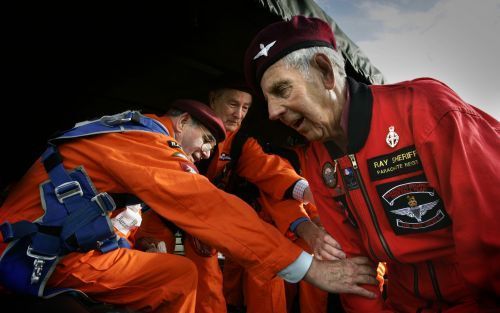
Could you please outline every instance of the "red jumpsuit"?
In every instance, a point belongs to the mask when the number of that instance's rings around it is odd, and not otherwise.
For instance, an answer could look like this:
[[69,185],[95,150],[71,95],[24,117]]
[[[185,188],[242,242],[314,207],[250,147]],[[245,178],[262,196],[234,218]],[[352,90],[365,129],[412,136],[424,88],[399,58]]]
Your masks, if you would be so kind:
[[[240,200],[222,191],[211,184],[208,179],[194,171],[194,165],[181,156],[182,150],[168,145],[174,138],[151,132],[126,132],[101,135],[74,140],[58,147],[67,169],[83,165],[95,186],[101,192],[134,194],[145,202],[158,214],[237,260],[263,284],[275,277],[277,273],[295,260],[301,252],[299,248],[288,241],[274,228],[260,220],[253,210]],[[84,291],[91,297],[99,301],[126,305],[135,310],[149,309],[159,312],[194,312],[197,274],[194,265],[186,258],[169,254],[147,253],[130,249],[118,249],[104,254],[94,251],[86,253],[71,253],[61,260],[49,281],[48,286],[74,288]],[[0,221],[15,222],[21,220],[33,221],[44,213],[40,203],[39,184],[49,178],[38,160],[17,185],[13,187],[8,197],[0,209]],[[173,134],[171,122],[167,117],[154,117],[169,129]],[[0,254],[6,246],[0,237]]]
[[329,155],[325,143],[315,142],[301,150],[304,177],[308,179],[324,226],[339,242],[348,255],[364,254],[376,261],[387,261],[388,273],[387,299],[384,305],[379,297],[377,301],[349,295],[341,296],[347,312],[378,312],[384,310],[394,312],[479,312],[498,311],[498,307],[488,302],[500,293],[500,230],[498,226],[498,187],[500,183],[498,155],[500,151],[499,123],[487,114],[467,104],[445,85],[433,79],[418,79],[398,84],[368,87],[349,80],[350,98],[348,132],[349,142],[347,155],[337,154],[334,148]]
[[[258,142],[254,138],[249,138],[242,147],[242,153],[234,169],[237,174],[259,187],[262,197],[267,197],[271,202],[283,199],[286,190],[301,178],[286,161],[275,155],[266,154]],[[197,312],[207,313],[212,312],[217,313],[226,311],[226,303],[224,299],[222,275],[217,261],[217,256],[207,257],[201,256],[195,252],[189,240],[185,248],[186,255],[198,266],[198,283]],[[246,301],[248,312],[264,312],[268,309],[272,312],[284,312],[286,309],[283,279],[276,277],[269,285],[252,288],[247,288]],[[237,132],[229,132],[225,140],[218,144],[215,154],[208,168],[207,177],[211,180],[220,175],[229,161],[231,146]],[[305,211],[300,210],[300,202],[293,200],[287,200],[284,205],[288,213],[283,215],[286,219],[287,227],[295,220],[306,215]],[[224,253],[228,259],[225,265],[229,264],[226,270],[231,267],[231,256]],[[248,281],[256,280],[252,273],[248,273]],[[230,276],[232,280],[238,272],[237,267],[233,267],[235,271]],[[228,207],[226,211],[228,215],[230,211]],[[230,282],[223,282],[227,286]]]

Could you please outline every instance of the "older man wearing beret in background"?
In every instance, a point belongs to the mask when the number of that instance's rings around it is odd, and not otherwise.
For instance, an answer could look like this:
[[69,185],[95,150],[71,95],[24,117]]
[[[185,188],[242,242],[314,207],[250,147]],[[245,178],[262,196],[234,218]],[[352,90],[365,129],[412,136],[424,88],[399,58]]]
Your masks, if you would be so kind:
[[270,119],[279,120],[305,137],[310,143],[298,153],[304,162],[303,174],[309,181],[324,226],[339,242],[348,255],[367,255],[374,261],[386,261],[388,266],[388,289],[385,304],[380,297],[373,300],[342,294],[343,307],[349,312],[498,312],[496,300],[500,292],[500,230],[498,226],[498,193],[500,164],[497,160],[500,151],[499,122],[489,115],[466,103],[445,84],[430,78],[423,78],[385,86],[367,86],[346,77],[343,58],[338,51],[330,25],[320,19],[295,16],[290,20],[269,25],[259,32],[248,47],[245,57],[245,72],[248,82],[266,98]]
[[44,296],[62,287],[80,290],[96,300],[114,304],[122,304],[132,309],[159,312],[194,312],[197,274],[195,267],[188,259],[170,254],[150,253],[124,248],[130,246],[127,241],[140,223],[140,215],[130,206],[109,218],[106,212],[114,210],[113,194],[130,194],[141,200],[158,214],[236,259],[264,283],[278,274],[289,280],[305,279],[327,290],[335,292],[351,292],[367,296],[375,296],[357,284],[377,282],[366,258],[329,262],[311,261],[310,257],[283,237],[276,229],[262,222],[244,202],[218,189],[198,173],[193,162],[208,157],[217,140],[223,140],[226,134],[222,123],[206,105],[192,100],[180,100],[173,103],[165,116],[146,116],[132,111],[78,124],[74,128],[51,140],[49,148],[12,190],[0,209],[2,237],[11,244],[0,243],[0,280],[3,286],[16,292]]

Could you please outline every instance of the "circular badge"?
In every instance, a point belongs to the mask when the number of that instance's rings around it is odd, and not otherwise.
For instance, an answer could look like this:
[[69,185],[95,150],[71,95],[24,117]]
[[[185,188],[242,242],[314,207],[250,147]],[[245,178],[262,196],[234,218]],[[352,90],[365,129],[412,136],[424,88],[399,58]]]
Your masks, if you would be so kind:
[[322,172],[322,177],[325,184],[327,186],[331,188],[335,187],[337,183],[336,172],[336,167],[331,164],[330,162],[326,162],[323,167]]

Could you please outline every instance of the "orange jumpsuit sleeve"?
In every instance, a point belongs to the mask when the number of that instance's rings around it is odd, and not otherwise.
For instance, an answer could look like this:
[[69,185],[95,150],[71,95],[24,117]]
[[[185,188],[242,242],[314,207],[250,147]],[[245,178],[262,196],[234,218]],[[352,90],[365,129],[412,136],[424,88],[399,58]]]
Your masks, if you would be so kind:
[[167,248],[167,252],[173,253],[175,249],[175,234],[172,229],[168,227],[159,215],[152,210],[149,210],[142,215],[142,222],[134,237],[136,243],[140,238],[151,238],[165,242]]
[[[262,210],[270,215],[274,223],[281,233],[286,235],[290,238],[289,231],[290,225],[296,220],[302,217],[309,218],[301,202],[293,199],[285,200],[277,200],[265,195],[261,193],[259,200],[262,206]],[[291,239],[295,239],[294,235]]]
[[302,177],[297,174],[287,161],[276,155],[265,153],[259,143],[255,139],[250,137],[245,143],[242,148],[242,152],[236,168],[236,173],[259,187],[259,189],[277,199],[283,199],[286,190]]
[[314,204],[310,203],[306,203],[308,204],[304,204],[304,208],[308,216],[312,219],[319,219],[319,214],[317,208]]
[[186,231],[235,259],[263,282],[268,281],[297,258],[301,250],[285,238],[272,226],[260,220],[256,213],[242,200],[219,189],[209,182],[207,178],[197,173],[195,165],[180,156],[182,150],[169,147],[167,141],[175,139],[154,133],[131,132],[123,134],[108,134],[91,139],[83,139],[70,146],[68,153],[73,155],[75,159],[82,158],[95,160],[95,171],[89,172],[97,188],[104,191],[125,192],[135,194],[157,213]]

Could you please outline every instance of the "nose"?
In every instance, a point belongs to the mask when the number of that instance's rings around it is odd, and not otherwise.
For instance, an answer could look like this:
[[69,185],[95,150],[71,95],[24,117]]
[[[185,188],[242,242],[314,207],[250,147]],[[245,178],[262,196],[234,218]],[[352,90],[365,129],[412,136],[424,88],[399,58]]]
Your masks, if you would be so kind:
[[238,119],[242,119],[243,113],[243,108],[239,106],[239,107],[236,108],[233,112],[234,117]]
[[268,101],[268,105],[269,119],[271,120],[275,120],[280,119],[280,118],[286,111],[286,109],[282,106],[274,103],[270,101]]
[[210,153],[212,152],[208,151],[202,151],[201,155],[203,159],[209,159],[210,157]]

